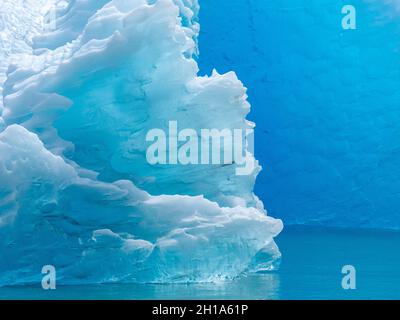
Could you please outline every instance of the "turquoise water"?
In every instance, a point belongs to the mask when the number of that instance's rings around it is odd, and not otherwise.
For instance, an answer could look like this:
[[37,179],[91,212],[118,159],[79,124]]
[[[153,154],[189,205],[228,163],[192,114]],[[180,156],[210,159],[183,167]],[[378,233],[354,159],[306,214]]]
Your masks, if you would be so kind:
[[[39,286],[35,287],[0,288],[0,299],[400,299],[400,255],[398,249],[400,245],[400,234],[391,232],[361,231],[346,231],[325,229],[291,228],[284,231],[277,241],[283,255],[282,263],[280,271],[273,273],[242,278],[229,282],[214,284],[169,285],[126,285],[115,284],[107,285],[58,287],[55,291],[44,291]],[[348,264],[353,265],[357,271],[357,290],[344,291],[341,286],[342,277],[341,270],[343,266]]]

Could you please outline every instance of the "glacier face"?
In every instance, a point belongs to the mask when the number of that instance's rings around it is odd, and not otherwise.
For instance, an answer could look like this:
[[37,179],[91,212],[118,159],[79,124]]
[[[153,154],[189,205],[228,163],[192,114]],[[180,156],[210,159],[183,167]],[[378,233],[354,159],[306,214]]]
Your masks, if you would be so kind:
[[[269,213],[284,220],[286,225],[309,225],[357,228],[400,229],[400,155],[399,112],[400,98],[400,8],[398,0],[354,0],[349,3],[333,0],[320,1],[288,0],[241,0],[221,1],[203,0],[200,15],[202,30],[200,37],[200,70],[208,71],[215,67],[223,73],[234,66],[237,74],[249,89],[249,99],[253,107],[250,118],[257,121],[255,148],[256,156],[264,168],[257,180],[255,191],[266,204]],[[342,30],[341,21],[344,16],[341,11],[345,4],[353,4],[357,13],[357,30]]]
[[[282,230],[282,221],[268,217],[262,203],[253,193],[254,182],[260,169],[257,165],[250,176],[235,175],[235,165],[185,166],[151,166],[146,160],[146,133],[153,128],[166,128],[170,120],[177,121],[182,128],[251,129],[254,125],[245,119],[250,109],[245,89],[234,73],[199,77],[196,60],[199,29],[197,0],[106,0],[32,1],[2,7],[1,53],[2,101],[0,111],[0,285],[35,283],[41,279],[40,269],[45,265],[55,265],[59,283],[68,284],[120,281],[135,282],[169,282],[210,281],[235,277],[242,273],[275,269],[280,254],[273,239]],[[47,28],[45,10],[35,10],[48,7],[55,9],[55,28]],[[17,38],[16,30],[30,30],[22,39]]]

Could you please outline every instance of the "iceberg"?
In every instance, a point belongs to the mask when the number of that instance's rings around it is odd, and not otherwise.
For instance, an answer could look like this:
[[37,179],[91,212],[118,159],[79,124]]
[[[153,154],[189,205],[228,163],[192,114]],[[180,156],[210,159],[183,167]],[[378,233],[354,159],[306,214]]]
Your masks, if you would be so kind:
[[[197,42],[200,29],[198,18],[199,4],[197,0],[75,0],[65,1],[37,0],[13,2],[5,1],[1,13],[0,72],[2,101],[0,107],[0,285],[40,283],[43,265],[53,265],[57,271],[57,282],[63,284],[122,282],[154,283],[215,281],[234,278],[244,273],[270,271],[279,265],[280,253],[273,239],[283,230],[281,221],[268,216],[263,204],[253,192],[256,177],[261,168],[257,162],[250,175],[235,175],[236,165],[153,165],[146,160],[146,133],[155,128],[167,128],[170,121],[175,121],[184,128],[203,129],[252,129],[255,124],[245,119],[250,110],[245,88],[233,72],[199,77],[196,59],[199,53]],[[53,28],[46,24],[48,12],[42,8],[53,10],[55,19]],[[250,149],[245,149],[246,155],[254,159]],[[25,31],[24,36],[18,38],[17,31]]]

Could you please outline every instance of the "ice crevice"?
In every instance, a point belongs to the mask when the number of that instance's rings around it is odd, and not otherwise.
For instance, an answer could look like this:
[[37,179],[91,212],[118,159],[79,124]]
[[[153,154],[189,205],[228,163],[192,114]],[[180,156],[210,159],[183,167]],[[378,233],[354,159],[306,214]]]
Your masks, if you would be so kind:
[[[259,166],[248,176],[235,176],[235,166],[152,166],[146,160],[146,133],[153,128],[166,128],[170,120],[176,120],[182,128],[248,129],[254,125],[245,119],[250,110],[245,88],[233,72],[199,77],[195,57],[198,53],[197,39],[200,29],[198,20],[199,4],[197,0],[107,0],[31,1],[29,6],[7,6],[1,13],[0,81],[2,97],[0,107],[0,279],[0,285],[35,283],[40,279],[42,265],[55,265],[59,282],[63,284],[121,282],[191,282],[214,281],[233,278],[245,272],[269,271],[276,268],[280,255],[273,239],[282,230],[282,222],[268,216],[261,201],[254,195],[253,189]],[[55,4],[56,12],[55,30],[43,27],[44,14],[31,9]],[[32,31],[21,40],[15,40],[15,28]],[[18,13],[20,20],[11,20]]]

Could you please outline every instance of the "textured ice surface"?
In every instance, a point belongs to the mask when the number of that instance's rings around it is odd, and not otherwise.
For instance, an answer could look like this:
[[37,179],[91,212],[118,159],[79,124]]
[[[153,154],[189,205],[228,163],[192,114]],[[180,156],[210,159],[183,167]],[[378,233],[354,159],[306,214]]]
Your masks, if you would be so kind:
[[[23,53],[32,53],[32,38],[44,29],[45,23],[45,15],[52,0],[28,0],[24,1],[16,0],[1,0],[0,3],[0,97],[2,97],[3,86],[6,76],[6,72],[9,65],[13,61],[18,61]],[[0,99],[0,129],[4,126],[1,116],[3,108],[3,99]]]
[[[253,108],[249,117],[257,122],[255,145],[256,157],[264,168],[257,180],[256,193],[265,203],[270,214],[283,219],[286,224],[310,224],[346,227],[387,228],[400,229],[400,50],[400,2],[396,0],[356,0],[348,2],[333,0],[246,0],[217,1],[203,0],[200,15],[202,30],[200,37],[200,70],[207,72],[215,67],[222,73],[234,67],[240,78],[249,89],[249,98]],[[341,26],[343,4],[353,4],[357,11],[357,29],[345,31]]]
[[[110,1],[88,0],[71,0],[58,3],[56,29],[49,29],[43,22],[45,13],[36,9],[51,5],[51,1],[32,1],[11,5],[11,1],[2,6],[1,72],[4,78],[0,134],[0,285],[37,282],[43,265],[55,265],[59,283],[89,283],[119,281],[155,282],[178,281],[208,281],[234,277],[245,271],[271,270],[280,256],[273,239],[283,227],[281,222],[267,216],[262,204],[252,192],[259,166],[248,176],[235,176],[235,166],[150,166],[146,160],[145,134],[152,128],[167,128],[168,121],[175,119],[182,128],[252,128],[253,124],[245,120],[250,109],[245,89],[234,73],[197,77],[198,66],[193,58],[197,53],[197,38],[199,30],[197,0],[116,0]],[[24,39],[17,39],[17,30],[28,32]]]

